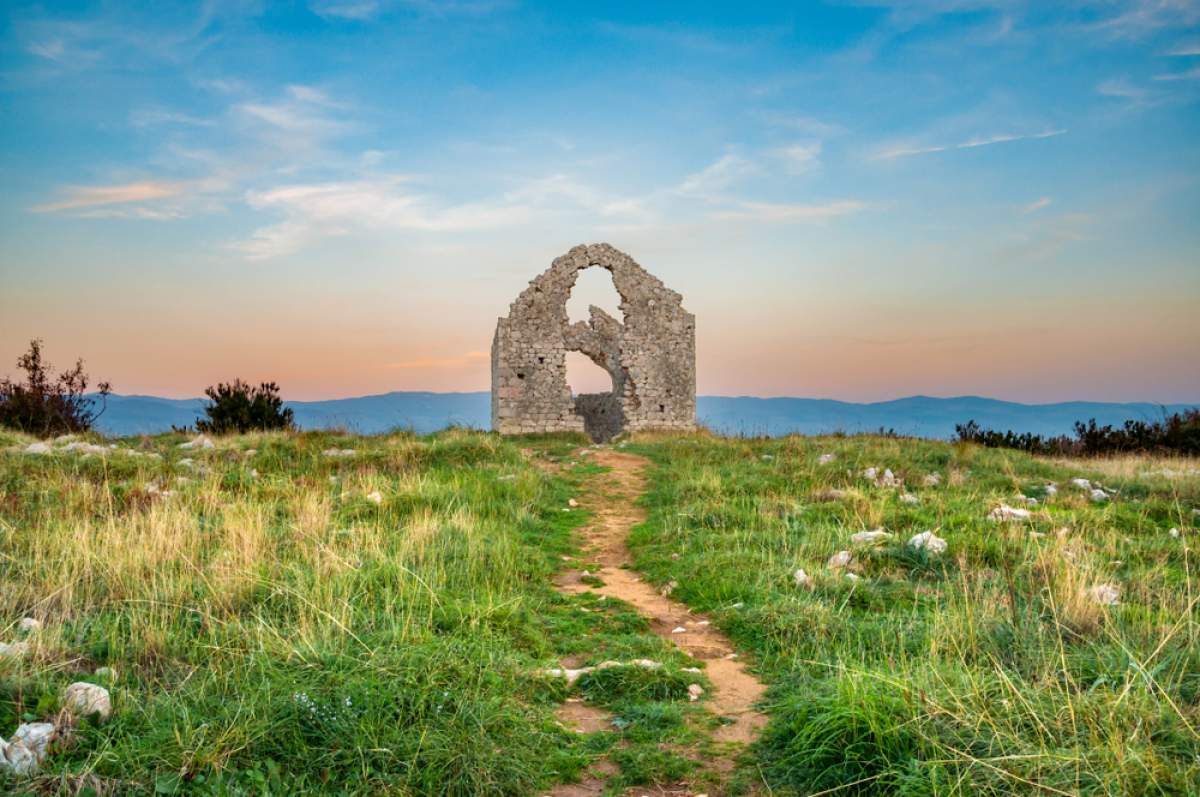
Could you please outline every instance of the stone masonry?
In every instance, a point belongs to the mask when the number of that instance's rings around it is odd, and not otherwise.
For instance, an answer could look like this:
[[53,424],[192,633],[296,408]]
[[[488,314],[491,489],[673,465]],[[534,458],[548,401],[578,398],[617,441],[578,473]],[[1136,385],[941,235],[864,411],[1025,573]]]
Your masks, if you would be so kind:
[[[695,317],[682,308],[682,298],[625,254],[607,244],[579,245],[554,261],[548,270],[533,280],[510,307],[509,315],[498,320],[491,351],[491,404],[493,429],[503,434],[584,431],[597,441],[605,441],[626,430],[689,430],[695,427]],[[581,270],[597,266],[610,271],[624,318],[618,321],[596,306],[590,306],[590,321],[570,324],[566,304]],[[613,393],[573,395],[566,381],[565,354],[570,351],[581,352],[612,375]]]

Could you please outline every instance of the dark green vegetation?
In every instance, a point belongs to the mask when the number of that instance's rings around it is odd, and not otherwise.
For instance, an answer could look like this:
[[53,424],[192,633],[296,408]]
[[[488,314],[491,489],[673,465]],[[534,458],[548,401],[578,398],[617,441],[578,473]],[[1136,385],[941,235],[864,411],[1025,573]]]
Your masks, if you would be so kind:
[[1133,453],[1152,453],[1166,455],[1200,456],[1200,408],[1191,408],[1178,413],[1167,414],[1159,421],[1126,420],[1121,427],[1097,424],[1094,418],[1086,423],[1078,422],[1074,423],[1074,436],[1045,436],[1028,433],[1002,432],[982,428],[973,420],[955,427],[958,440],[994,448],[1008,448],[1044,455],[1096,456]]
[[83,369],[83,360],[78,360],[73,368],[54,377],[52,366],[43,360],[40,340],[34,339],[30,344],[29,350],[18,358],[17,367],[25,373],[25,382],[16,382],[6,377],[0,381],[0,427],[42,436],[89,431],[102,410],[95,410],[96,397],[102,403],[112,390],[107,381],[98,384],[98,393],[93,396],[86,396],[89,378]]
[[[63,686],[78,679],[112,686],[116,716],[104,726],[82,728],[71,745],[54,751],[34,781],[0,779],[0,792],[159,794],[271,794],[526,795],[580,775],[590,760],[617,747],[621,782],[645,781],[692,766],[682,752],[695,742],[698,708],[687,703],[688,659],[650,633],[643,619],[618,602],[560,595],[550,584],[585,513],[563,510],[589,465],[555,467],[581,440],[543,440],[532,459],[520,454],[521,441],[453,431],[422,438],[402,434],[368,438],[278,433],[219,438],[216,448],[179,450],[183,435],[123,440],[104,456],[57,449],[47,456],[21,453],[31,438],[0,432],[0,642],[19,638],[18,619],[32,615],[44,624],[25,657],[0,657],[0,735],[9,736],[20,722],[53,718]],[[620,666],[582,679],[573,690],[614,711],[615,732],[578,735],[561,727],[553,716],[569,688],[541,672],[569,655],[585,664],[645,657],[665,663],[659,671]],[[115,682],[95,674],[102,665],[115,669]],[[354,455],[325,455],[331,449],[354,449]]]
[[236,378],[231,384],[222,383],[206,388],[205,393],[210,402],[204,408],[207,418],[197,418],[195,423],[196,429],[201,432],[217,434],[242,433],[253,431],[287,430],[293,427],[294,414],[292,409],[284,407],[278,385],[273,382],[263,383],[256,388]]
[[[753,442],[700,437],[653,440],[630,446],[653,459],[650,521],[631,537],[636,563],[657,583],[675,580],[673,596],[711,614],[741,648],[755,652],[769,692],[771,722],[755,754],[777,794],[995,795],[1026,794],[1177,795],[1200,794],[1200,625],[1196,609],[1195,508],[1200,507],[1200,471],[1195,460],[1126,459],[1052,462],[1009,451],[885,438],[795,438]],[[1038,499],[1028,520],[995,523],[985,518],[1001,502],[1021,507],[1020,495]],[[907,539],[924,530],[934,530],[950,547],[940,557],[907,546]],[[1117,492],[1112,500],[1095,503],[1068,479],[1083,475]],[[861,475],[866,468],[891,469],[908,487],[885,488]],[[853,545],[852,533],[882,527],[894,536],[877,547]],[[825,564],[840,549],[853,551],[855,580]],[[1101,605],[1090,590],[1105,583],[1120,588],[1118,605]],[[812,583],[797,586],[793,573],[805,568]],[[941,484],[925,486],[925,476],[936,473]],[[833,462],[818,464],[822,453],[835,454]],[[1059,493],[1048,497],[1046,485],[1054,481]]]

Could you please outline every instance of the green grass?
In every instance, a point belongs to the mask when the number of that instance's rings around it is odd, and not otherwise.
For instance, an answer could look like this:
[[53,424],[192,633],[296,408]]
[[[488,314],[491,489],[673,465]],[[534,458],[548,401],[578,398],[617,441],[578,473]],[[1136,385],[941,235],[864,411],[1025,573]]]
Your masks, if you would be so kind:
[[[653,459],[648,521],[631,539],[638,566],[656,583],[678,582],[672,596],[713,615],[738,646],[756,653],[761,676],[769,683],[769,727],[754,751],[756,765],[777,794],[808,794],[829,788],[838,794],[941,795],[1014,794],[1179,795],[1200,793],[1200,638],[1193,507],[1200,507],[1200,478],[1162,476],[1163,461],[1049,462],[1013,452],[877,437],[789,438],[767,442],[697,437],[651,438],[628,447]],[[1060,493],[1036,507],[1030,522],[997,524],[984,519],[990,508],[1019,494],[1044,497],[1046,481],[1058,481]],[[860,474],[866,467],[891,468],[920,502],[902,504],[897,491],[870,484]],[[1093,505],[1068,479],[1081,475],[1120,491],[1112,502]],[[949,542],[948,553],[935,557],[907,547],[907,538],[929,528]],[[855,550],[857,582],[825,567],[828,556],[841,549]],[[1105,582],[1121,585],[1120,605],[1105,608],[1086,598],[1086,589]],[[851,533],[880,527],[895,533],[890,541],[874,549],[854,548]],[[797,587],[791,575],[801,567],[812,577],[811,587]],[[923,487],[925,475],[939,473],[941,486]],[[848,491],[841,500],[819,495],[834,488]],[[835,462],[819,466],[818,456],[829,452]],[[1171,527],[1185,529],[1180,540],[1167,534]]]
[[[433,435],[262,434],[220,438],[213,450],[181,450],[179,434],[102,442],[141,453],[25,455],[23,436],[0,432],[0,641],[13,641],[22,616],[43,621],[27,657],[0,659],[0,734],[55,714],[64,685],[86,679],[112,687],[116,716],[104,725],[84,724],[31,781],[0,778],[0,791],[15,793],[525,795],[583,777],[590,763],[606,756],[618,769],[608,789],[685,780],[703,792],[715,718],[686,699],[693,661],[651,632],[645,619],[619,601],[557,593],[551,579],[576,554],[571,533],[587,519],[583,510],[562,511],[598,466],[574,454],[581,437],[510,439],[456,430]],[[695,436],[647,437],[626,445],[651,459],[648,521],[630,539],[639,566],[655,584],[676,581],[673,597],[712,614],[769,684],[769,726],[739,773],[746,789],[767,784],[777,794],[1004,795],[1019,794],[1178,795],[1200,793],[1200,631],[1195,550],[1200,477],[1163,474],[1197,465],[1132,459],[1094,463],[1040,460],[1012,452],[872,437],[747,441]],[[570,693],[611,712],[613,731],[577,735],[557,725],[553,712]],[[881,526],[896,535],[879,548],[856,550],[855,582],[824,564],[855,532]],[[1020,493],[1043,498],[1047,480],[1061,487],[1026,523],[994,524],[985,514]],[[541,672],[569,658],[574,666],[639,658],[659,660],[661,669],[605,668],[568,685]],[[913,506],[859,476],[865,467],[892,468],[920,501]],[[927,528],[949,541],[947,554],[932,556],[906,547],[908,537]],[[1067,481],[1079,475],[1119,491],[1112,502],[1094,505]],[[1105,582],[1121,585],[1120,605],[1102,608],[1086,598],[1086,589]],[[323,457],[330,447],[356,449],[353,458]],[[797,588],[791,574],[802,566],[813,580]],[[921,486],[931,471],[943,477],[940,487]]]
[[[30,439],[0,432],[0,484],[0,640],[16,639],[18,619],[32,615],[44,623],[27,658],[0,660],[0,734],[9,735],[19,722],[52,718],[65,684],[90,679],[112,687],[116,712],[109,724],[82,728],[71,746],[55,751],[34,781],[0,779],[0,790],[140,794],[527,794],[578,775],[606,746],[561,729],[552,716],[567,688],[537,673],[566,656],[583,652],[596,659],[648,656],[671,664],[660,673],[613,669],[582,685],[597,701],[631,708],[629,749],[649,755],[676,728],[642,722],[635,713],[687,700],[678,669],[691,663],[649,632],[645,621],[618,602],[562,596],[550,587],[585,512],[562,510],[593,466],[583,462],[551,475],[520,454],[525,441],[453,430],[421,439],[404,434],[365,438],[319,434],[264,434],[219,439],[213,450],[180,450],[178,434],[116,442],[143,455],[19,454]],[[564,460],[580,439],[554,438],[537,442],[547,459]],[[356,449],[353,458],[323,457],[329,447]],[[115,684],[94,676],[101,665],[115,669]]]

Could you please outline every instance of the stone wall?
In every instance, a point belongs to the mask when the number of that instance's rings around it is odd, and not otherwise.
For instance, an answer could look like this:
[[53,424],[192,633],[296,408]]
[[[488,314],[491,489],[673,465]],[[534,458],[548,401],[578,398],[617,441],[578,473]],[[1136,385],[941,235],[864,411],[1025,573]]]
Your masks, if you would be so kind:
[[[625,254],[607,244],[579,245],[554,261],[548,270],[532,281],[511,306],[508,317],[499,318],[492,346],[492,425],[503,434],[568,431],[588,432],[596,440],[608,439],[623,430],[689,430],[695,426],[695,318],[683,309],[681,296],[668,288]],[[592,305],[589,321],[570,324],[565,306],[581,270],[598,266],[611,272],[624,319],[618,320]],[[613,393],[572,397],[566,378],[565,354],[570,350],[583,353],[612,375]]]

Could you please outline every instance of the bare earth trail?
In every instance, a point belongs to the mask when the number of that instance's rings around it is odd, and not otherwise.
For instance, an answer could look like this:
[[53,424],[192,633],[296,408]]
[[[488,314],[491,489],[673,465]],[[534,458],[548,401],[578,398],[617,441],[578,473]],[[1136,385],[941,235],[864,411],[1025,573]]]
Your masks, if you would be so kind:
[[[570,593],[592,592],[627,602],[648,618],[652,631],[704,664],[704,670],[714,689],[706,696],[709,710],[728,721],[712,735],[728,753],[721,761],[709,762],[709,769],[727,772],[740,749],[754,740],[768,719],[752,707],[766,689],[738,660],[730,641],[703,616],[692,613],[687,606],[663,595],[632,570],[632,557],[625,541],[631,529],[646,519],[645,511],[635,503],[645,490],[644,468],[649,461],[639,456],[604,448],[591,450],[591,460],[610,469],[589,479],[578,502],[592,514],[589,523],[582,529],[584,558],[601,565],[599,572],[589,573],[603,580],[603,587],[584,584],[579,570],[565,572],[555,583],[560,590]],[[584,797],[602,792],[603,780],[559,787],[554,793],[560,797]],[[681,794],[687,791],[632,789],[630,794]]]

